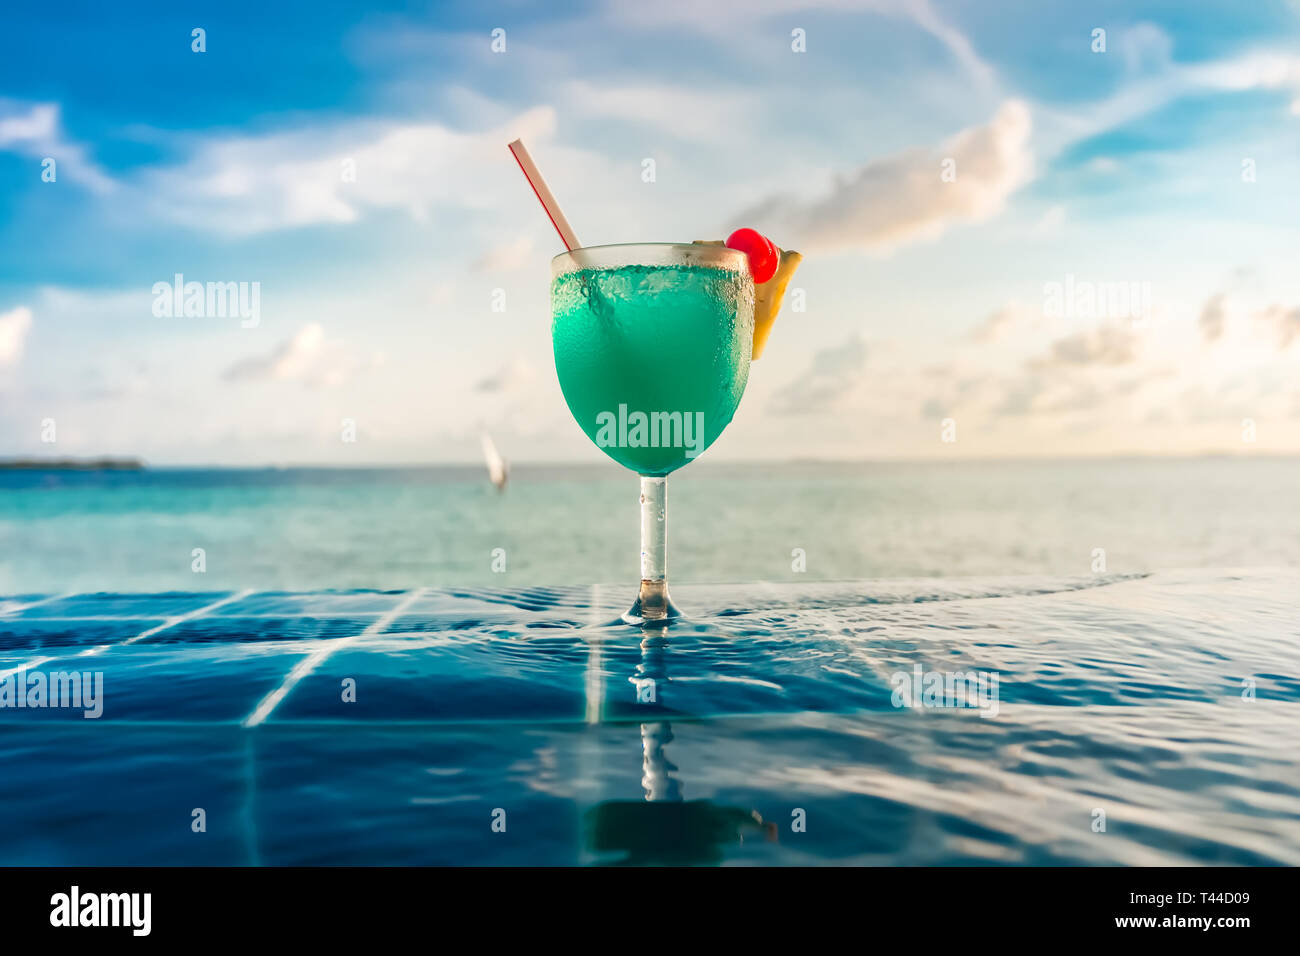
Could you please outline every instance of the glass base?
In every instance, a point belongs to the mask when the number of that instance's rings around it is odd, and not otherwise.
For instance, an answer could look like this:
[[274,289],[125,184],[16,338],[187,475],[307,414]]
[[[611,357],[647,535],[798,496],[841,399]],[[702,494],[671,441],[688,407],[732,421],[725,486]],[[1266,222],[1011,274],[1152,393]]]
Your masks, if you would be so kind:
[[684,616],[672,601],[665,580],[654,581],[642,579],[637,599],[631,608],[622,615],[622,620],[628,624],[638,626],[663,626]]

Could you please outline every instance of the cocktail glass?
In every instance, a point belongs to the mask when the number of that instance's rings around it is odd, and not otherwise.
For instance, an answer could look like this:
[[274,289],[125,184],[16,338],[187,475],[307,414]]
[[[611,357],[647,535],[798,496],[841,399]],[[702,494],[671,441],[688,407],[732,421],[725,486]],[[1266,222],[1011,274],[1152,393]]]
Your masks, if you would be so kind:
[[661,624],[680,616],[667,587],[667,519],[666,476],[707,450],[731,421],[745,389],[750,367],[753,332],[754,286],[744,253],[718,245],[653,243],[580,247],[552,259],[552,336],[557,375],[567,403],[582,430],[611,458],[640,475],[641,535],[641,578],[638,598],[622,620],[637,625]]

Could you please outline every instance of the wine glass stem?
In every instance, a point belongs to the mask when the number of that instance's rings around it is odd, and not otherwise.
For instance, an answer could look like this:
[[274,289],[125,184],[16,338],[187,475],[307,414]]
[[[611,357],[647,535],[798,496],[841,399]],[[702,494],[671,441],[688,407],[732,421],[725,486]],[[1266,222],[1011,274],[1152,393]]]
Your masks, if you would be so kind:
[[663,619],[671,614],[666,581],[667,557],[666,477],[640,476],[641,530],[641,580],[639,600],[642,617],[648,620]]
[[640,476],[641,527],[641,577],[643,581],[662,581],[666,580],[667,560],[666,478]]

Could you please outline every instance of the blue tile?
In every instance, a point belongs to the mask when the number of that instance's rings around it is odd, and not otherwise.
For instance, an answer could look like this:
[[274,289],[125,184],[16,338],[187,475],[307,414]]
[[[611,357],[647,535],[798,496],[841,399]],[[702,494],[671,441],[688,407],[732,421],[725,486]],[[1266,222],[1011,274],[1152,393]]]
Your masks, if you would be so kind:
[[301,641],[319,639],[332,639],[358,635],[374,622],[368,618],[270,617],[221,617],[204,615],[173,625],[139,642],[143,645],[170,644],[229,644],[280,641]]
[[407,592],[393,591],[361,590],[354,591],[285,592],[281,591],[258,592],[218,608],[213,614],[223,616],[263,615],[268,614],[338,616],[365,614],[381,614],[396,606]]
[[116,594],[112,593],[80,594],[59,599],[19,613],[21,617],[30,618],[105,617],[134,618],[180,616],[221,600],[233,592],[169,592],[160,594]]
[[[272,722],[309,719],[405,721],[558,720],[580,719],[586,711],[581,672],[575,659],[566,666],[560,655],[546,655],[546,664],[513,666],[481,640],[436,644],[415,640],[345,648],[329,657],[294,689],[272,716]],[[348,677],[356,681],[356,702],[343,702],[342,681]],[[543,648],[534,647],[534,654],[545,655]]]
[[166,623],[161,619],[137,619],[80,621],[59,619],[13,619],[0,618],[0,651],[8,653],[18,650],[39,650],[76,649],[103,644],[115,644],[134,637],[151,628]]
[[238,723],[248,716],[265,696],[275,690],[306,653],[306,648],[268,652],[263,645],[154,647],[140,644],[110,648],[99,654],[56,659],[38,667],[42,672],[67,671],[102,673],[103,714],[99,719],[86,720],[79,711],[68,708],[24,709],[0,708],[0,726],[40,721],[104,724],[120,720],[134,721]]
[[[248,818],[248,735],[238,728],[119,728],[110,732],[93,720],[76,724],[27,726],[3,725],[2,738],[7,767],[23,766],[22,773],[0,773],[0,866],[243,865],[257,861]],[[206,812],[206,833],[193,833],[191,811],[200,807]]]
[[521,621],[518,616],[501,613],[478,614],[466,613],[452,614],[402,614],[388,623],[382,632],[389,634],[407,633],[426,634],[463,631],[485,631],[497,636],[523,635],[530,631],[552,629],[575,629],[585,626],[580,621],[564,617],[557,617],[545,620]]
[[456,588],[430,592],[417,599],[406,609],[413,612],[454,613],[482,613],[486,607],[517,618],[521,610],[537,613],[558,612],[571,615],[576,610],[589,610],[592,589],[588,587],[537,587],[539,588],[499,589]]

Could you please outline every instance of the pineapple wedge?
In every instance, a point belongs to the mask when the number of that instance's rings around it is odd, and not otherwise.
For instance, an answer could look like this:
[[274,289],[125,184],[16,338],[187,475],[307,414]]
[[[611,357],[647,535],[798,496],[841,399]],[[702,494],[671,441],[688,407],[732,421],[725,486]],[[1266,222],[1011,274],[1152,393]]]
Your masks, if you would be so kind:
[[754,333],[752,355],[753,360],[760,358],[782,304],[789,283],[803,258],[801,254],[792,250],[779,249],[780,260],[777,272],[768,282],[755,286]]
[[[780,308],[789,283],[803,258],[801,254],[792,250],[786,250],[778,248],[780,262],[776,273],[769,281],[755,285],[754,330],[752,348],[752,360],[758,360],[762,354]],[[693,244],[724,245],[724,240],[695,240]]]

